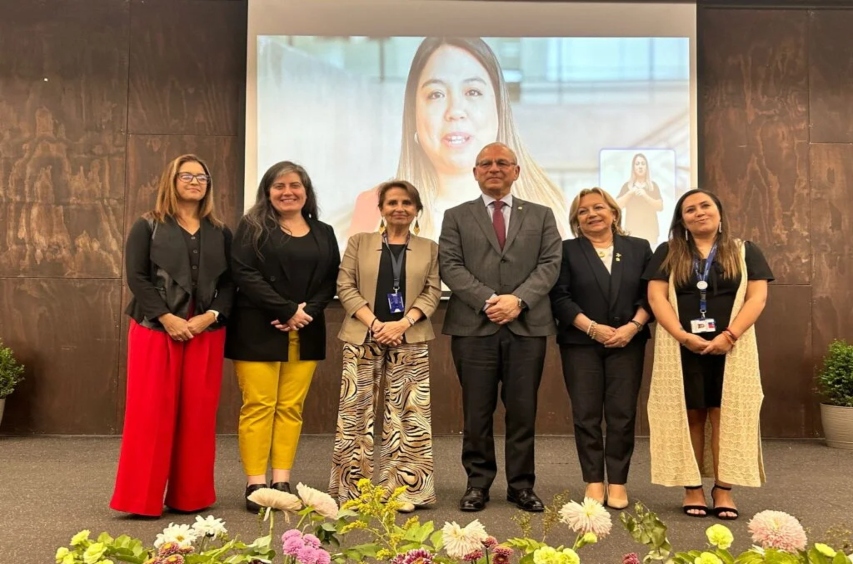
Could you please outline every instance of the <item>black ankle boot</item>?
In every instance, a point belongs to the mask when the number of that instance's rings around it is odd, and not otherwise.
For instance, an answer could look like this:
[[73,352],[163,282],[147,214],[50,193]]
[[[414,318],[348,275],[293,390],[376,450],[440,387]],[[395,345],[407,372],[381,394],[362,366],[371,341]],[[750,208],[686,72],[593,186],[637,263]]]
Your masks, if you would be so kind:
[[270,487],[275,490],[287,493],[292,493],[289,482],[273,482]]

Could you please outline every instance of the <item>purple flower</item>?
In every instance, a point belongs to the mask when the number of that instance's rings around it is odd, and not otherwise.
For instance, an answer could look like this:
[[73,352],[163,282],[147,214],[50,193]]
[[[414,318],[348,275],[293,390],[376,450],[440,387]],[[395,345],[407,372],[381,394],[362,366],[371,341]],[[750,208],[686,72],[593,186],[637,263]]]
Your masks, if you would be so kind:
[[307,534],[302,537],[305,544],[314,548],[318,548],[322,545],[320,541],[314,534]]
[[636,553],[629,553],[624,555],[622,560],[622,564],[641,564],[641,561]]
[[468,562],[475,562],[480,559],[484,557],[484,552],[479,549],[467,554],[463,557],[463,561]]
[[289,538],[293,537],[297,537],[301,538],[302,537],[302,533],[297,529],[291,529],[282,534],[282,541],[283,542]]
[[317,549],[316,564],[330,564],[331,560],[330,554],[326,551],[322,549]]
[[503,545],[497,545],[493,550],[493,554],[496,556],[500,556],[508,560],[513,554],[513,549],[507,546]]
[[292,536],[283,542],[283,552],[287,555],[293,557],[297,557],[299,551],[305,547],[305,545],[301,537]]
[[422,549],[413,549],[402,555],[397,556],[401,558],[398,564],[433,564],[432,554],[428,550]]
[[488,536],[482,543],[485,548],[490,549],[494,548],[498,543],[497,539],[496,538],[492,536]]
[[301,564],[316,564],[317,562],[318,550],[308,545],[304,545],[298,552],[296,556],[297,561]]

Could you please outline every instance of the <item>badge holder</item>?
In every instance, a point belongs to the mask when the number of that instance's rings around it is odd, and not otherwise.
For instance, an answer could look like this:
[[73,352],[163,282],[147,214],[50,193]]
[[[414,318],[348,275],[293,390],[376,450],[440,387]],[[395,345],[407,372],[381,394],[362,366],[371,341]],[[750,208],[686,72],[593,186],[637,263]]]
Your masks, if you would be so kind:
[[699,279],[696,286],[700,293],[700,318],[691,320],[691,330],[692,334],[711,333],[716,332],[716,326],[715,319],[711,318],[706,318],[708,279],[712,262],[716,253],[716,246],[715,244],[708,256],[703,273],[699,273],[698,260],[694,260],[694,269]]

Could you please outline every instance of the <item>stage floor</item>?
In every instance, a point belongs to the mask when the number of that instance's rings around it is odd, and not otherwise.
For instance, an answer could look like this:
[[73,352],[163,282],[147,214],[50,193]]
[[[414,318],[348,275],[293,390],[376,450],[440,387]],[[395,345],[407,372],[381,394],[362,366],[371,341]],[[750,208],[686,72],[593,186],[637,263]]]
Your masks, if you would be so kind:
[[[152,544],[157,533],[171,522],[192,523],[195,517],[165,513],[157,520],[133,519],[108,509],[119,444],[119,437],[22,437],[0,436],[0,564],[52,564],[56,550],[81,529],[91,529],[93,536],[105,530],[114,536],[126,533]],[[733,550],[742,551],[751,545],[746,525],[753,514],[765,509],[783,510],[800,518],[812,542],[824,540],[828,527],[843,525],[853,530],[853,487],[849,484],[853,465],[853,452],[828,448],[820,441],[767,440],[763,443],[768,483],[760,489],[736,488],[735,497],[742,514],[738,521],[726,523],[736,535]],[[465,477],[459,459],[461,437],[438,437],[435,441],[436,473],[439,502],[435,507],[417,512],[422,521],[434,520],[438,529],[448,520],[464,525],[476,518],[499,540],[521,534],[511,517],[520,512],[505,500],[505,481],[502,473],[503,449],[499,443],[499,475],[491,491],[492,500],[485,511],[474,514],[459,512],[456,503],[464,491]],[[629,486],[632,501],[642,500],[670,526],[669,537],[675,549],[702,548],[706,545],[704,530],[718,520],[689,518],[679,510],[683,490],[650,485],[648,439],[638,439]],[[262,534],[256,519],[244,511],[242,497],[244,486],[235,436],[219,437],[216,475],[219,501],[205,513],[224,519],[229,532],[249,541]],[[556,494],[568,489],[574,500],[582,496],[583,486],[572,437],[541,437],[537,439],[537,493],[547,502]],[[327,487],[333,440],[331,436],[305,436],[301,443],[292,479],[323,490]],[[618,512],[610,510],[614,520],[613,534],[598,545],[584,548],[580,554],[583,563],[620,563],[624,553],[635,551],[643,555],[643,547],[634,543],[619,523]],[[552,545],[574,541],[564,525],[548,537]],[[533,517],[538,532],[542,516]],[[276,524],[279,535],[284,530],[282,524]]]

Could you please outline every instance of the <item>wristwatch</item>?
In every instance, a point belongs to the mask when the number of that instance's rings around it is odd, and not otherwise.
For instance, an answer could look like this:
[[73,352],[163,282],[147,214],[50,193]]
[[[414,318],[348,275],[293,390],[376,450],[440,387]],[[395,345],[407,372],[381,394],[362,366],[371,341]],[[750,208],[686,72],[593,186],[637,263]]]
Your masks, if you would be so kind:
[[210,309],[206,311],[208,312],[206,313],[211,313],[214,315],[215,321],[216,322],[218,322],[219,318],[219,312],[215,310]]
[[520,309],[524,309],[525,308],[525,304],[523,300],[521,298],[517,298],[517,304]]

